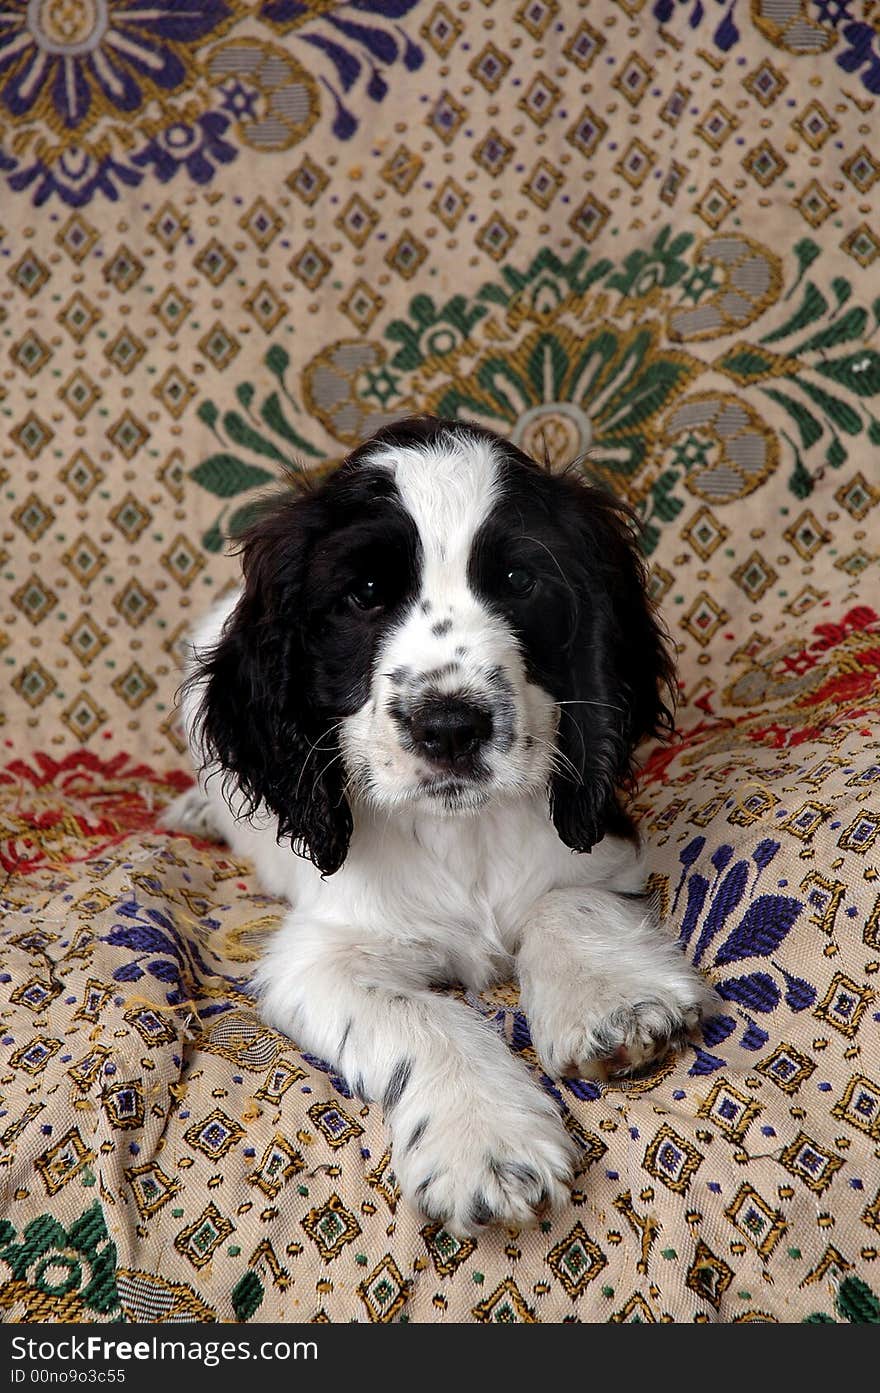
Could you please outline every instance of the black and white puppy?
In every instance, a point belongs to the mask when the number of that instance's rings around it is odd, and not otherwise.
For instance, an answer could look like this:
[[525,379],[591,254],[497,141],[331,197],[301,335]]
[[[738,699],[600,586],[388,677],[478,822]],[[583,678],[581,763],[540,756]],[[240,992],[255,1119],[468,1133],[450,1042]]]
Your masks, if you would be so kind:
[[668,722],[670,661],[650,603],[629,517],[613,498],[569,475],[551,475],[505,439],[474,425],[417,417],[385,427],[312,491],[277,495],[243,542],[244,587],[217,606],[196,634],[182,712],[201,781],[171,811],[172,826],[222,838],[254,863],[264,887],[292,905],[266,949],[255,979],[265,1020],[335,1067],[364,1098],[381,1100],[392,1135],[393,1165],[405,1198],[461,1234],[492,1220],[518,1224],[563,1193],[577,1156],[554,1104],[486,1021],[461,1001],[433,989],[452,981],[473,989],[516,976],[538,1059],[550,1075],[603,1076],[640,1070],[696,1024],[711,995],[672,940],[658,930],[643,895],[644,869],[630,821],[617,800],[638,741]]

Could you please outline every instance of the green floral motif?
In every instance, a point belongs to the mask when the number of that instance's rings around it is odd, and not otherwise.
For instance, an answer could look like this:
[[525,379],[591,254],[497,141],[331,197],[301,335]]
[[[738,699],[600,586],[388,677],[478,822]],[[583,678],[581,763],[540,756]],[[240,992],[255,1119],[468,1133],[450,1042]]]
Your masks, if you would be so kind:
[[[848,1276],[841,1281],[835,1300],[835,1304],[839,1319],[851,1323],[869,1323],[880,1324],[880,1301],[863,1280],[854,1276]],[[838,1323],[834,1316],[821,1312],[816,1312],[805,1318],[802,1323]]]
[[232,1291],[231,1298],[234,1312],[237,1320],[242,1323],[250,1320],[264,1299],[264,1287],[258,1275],[253,1270],[248,1270],[239,1280]]
[[530,320],[547,321],[584,297],[613,270],[613,263],[605,258],[591,263],[587,250],[581,249],[566,263],[548,249],[544,249],[535,258],[524,273],[508,266],[501,270],[501,282],[484,285],[477,293],[476,302],[502,308],[507,319],[514,323]]
[[32,1317],[39,1317],[47,1321],[69,1318],[72,1313],[112,1315],[120,1306],[116,1282],[116,1247],[109,1238],[100,1202],[96,1202],[67,1228],[47,1213],[28,1222],[19,1238],[13,1224],[7,1219],[0,1221],[0,1259],[9,1269],[9,1279],[0,1284],[0,1312],[22,1303]]
[[[199,404],[198,416],[215,435],[221,448],[201,461],[189,472],[191,477],[211,494],[225,500],[255,493],[295,470],[303,456],[312,461],[323,461],[324,453],[293,427],[282,400],[283,395],[290,410],[298,414],[301,409],[286,387],[285,376],[291,359],[285,349],[275,344],[264,356],[264,365],[279,384],[254,410],[255,390],[251,383],[240,384],[234,392],[241,411],[230,409],[221,412],[213,402],[206,400]],[[228,516],[224,508],[201,540],[207,551],[220,551],[226,538],[235,538],[247,527],[258,506],[257,498],[251,498]],[[270,468],[254,459],[270,462]],[[234,454],[230,444],[242,452]]]
[[[656,287],[666,288],[679,284],[688,273],[689,267],[682,255],[693,245],[694,238],[691,234],[682,233],[672,239],[671,228],[666,227],[658,235],[650,251],[636,249],[626,257],[622,269],[608,276],[606,284],[626,296],[643,297]],[[689,287],[688,294],[693,292]]]
[[[812,280],[807,282],[794,312],[755,344],[739,343],[727,350],[714,365],[742,387],[756,386],[788,415],[795,438],[785,431],[780,432],[792,451],[795,467],[788,481],[792,492],[801,499],[813,491],[815,476],[805,465],[804,455],[818,445],[823,465],[838,469],[849,459],[842,437],[858,437],[866,433],[872,445],[880,444],[880,423],[865,403],[880,394],[880,353],[866,344],[880,325],[880,299],[875,299],[869,310],[860,305],[848,305],[853,293],[851,283],[839,276],[829,286],[834,305]],[[806,239],[796,248],[802,263],[810,264],[818,255],[818,248]],[[774,345],[806,335],[779,351]],[[843,346],[844,352],[830,356]]]
[[[696,239],[660,229],[651,246],[629,252],[619,264],[581,249],[566,260],[545,248],[524,269],[508,266],[470,298],[458,294],[441,304],[422,292],[412,298],[406,316],[389,320],[375,339],[342,339],[296,367],[303,412],[340,443],[340,456],[378,426],[416,409],[484,423],[557,468],[575,461],[587,476],[610,486],[640,512],[649,553],[690,494],[716,507],[752,493],[786,461],[789,489],[798,499],[809,495],[823,469],[842,467],[854,440],[880,444],[880,424],[871,407],[880,393],[880,353],[869,344],[880,323],[880,298],[869,307],[854,303],[853,286],[840,276],[823,288],[814,272],[820,248],[807,237],[794,246],[787,270],[775,252],[739,232]],[[192,469],[192,478],[226,505],[202,541],[214,551],[248,522],[260,489],[292,468],[322,471],[333,461],[313,441],[314,431],[292,423],[301,410],[286,384],[290,354],[275,345],[264,360],[279,385],[260,402],[250,382],[237,388],[238,411],[203,402],[198,415],[217,435],[219,449]]]
[[660,413],[672,405],[700,370],[697,361],[681,351],[661,348],[657,324],[651,323],[622,332],[610,325],[594,325],[583,337],[563,328],[534,331],[515,352],[484,355],[469,385],[455,383],[435,399],[436,414],[447,417],[463,415],[482,419],[540,453],[539,430],[530,433],[529,426],[545,417],[550,406],[579,426],[581,450],[590,473],[626,493],[626,484],[652,450],[651,428]]
[[394,320],[386,328],[386,338],[401,345],[391,361],[391,366],[400,372],[412,371],[430,357],[444,357],[465,341],[476,324],[487,312],[486,306],[478,305],[468,307],[464,296],[455,296],[439,309],[429,295],[419,294],[410,302],[410,321]]

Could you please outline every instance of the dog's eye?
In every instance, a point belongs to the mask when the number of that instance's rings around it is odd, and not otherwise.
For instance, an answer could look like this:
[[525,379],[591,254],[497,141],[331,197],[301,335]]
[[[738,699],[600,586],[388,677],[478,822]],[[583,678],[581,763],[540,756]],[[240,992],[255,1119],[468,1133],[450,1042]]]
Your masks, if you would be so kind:
[[537,579],[533,572],[522,566],[515,566],[506,571],[504,578],[505,586],[508,592],[516,597],[521,598],[531,593],[535,586]]
[[367,575],[353,583],[347,592],[346,597],[350,604],[359,610],[366,612],[374,612],[383,607],[384,603],[383,587],[375,576]]

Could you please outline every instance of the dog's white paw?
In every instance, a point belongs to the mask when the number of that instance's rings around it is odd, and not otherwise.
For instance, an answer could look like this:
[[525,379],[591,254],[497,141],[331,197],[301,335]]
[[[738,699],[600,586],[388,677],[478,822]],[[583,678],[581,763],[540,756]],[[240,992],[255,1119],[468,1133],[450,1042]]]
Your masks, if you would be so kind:
[[490,1223],[523,1227],[567,1195],[577,1151],[553,1105],[526,1077],[518,1083],[519,1098],[510,1101],[460,1084],[460,1092],[425,1099],[423,1109],[409,1105],[401,1115],[392,1114],[392,1163],[406,1201],[457,1235],[474,1234]]
[[602,1080],[612,1076],[636,1075],[674,1051],[681,1049],[702,1018],[717,1006],[707,986],[684,965],[680,981],[656,983],[646,980],[640,984],[641,992],[628,1000],[619,993],[615,1004],[612,984],[592,981],[565,983],[540,993],[542,999],[529,1023],[534,1047],[547,1072],[556,1077],[571,1075]]
[[212,807],[199,785],[195,785],[167,805],[159,819],[160,825],[168,830],[186,833],[210,841],[222,842],[226,839],[218,824]]

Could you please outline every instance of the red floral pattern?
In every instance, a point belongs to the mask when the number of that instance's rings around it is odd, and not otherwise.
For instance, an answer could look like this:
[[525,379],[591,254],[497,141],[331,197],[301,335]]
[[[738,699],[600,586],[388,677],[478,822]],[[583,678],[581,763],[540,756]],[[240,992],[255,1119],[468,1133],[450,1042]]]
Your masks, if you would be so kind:
[[123,840],[131,832],[155,827],[158,808],[193,782],[191,776],[181,770],[161,773],[122,754],[104,760],[89,751],[74,751],[58,761],[43,752],[32,756],[30,762],[16,758],[0,771],[0,868],[9,873],[55,863],[85,861]]

